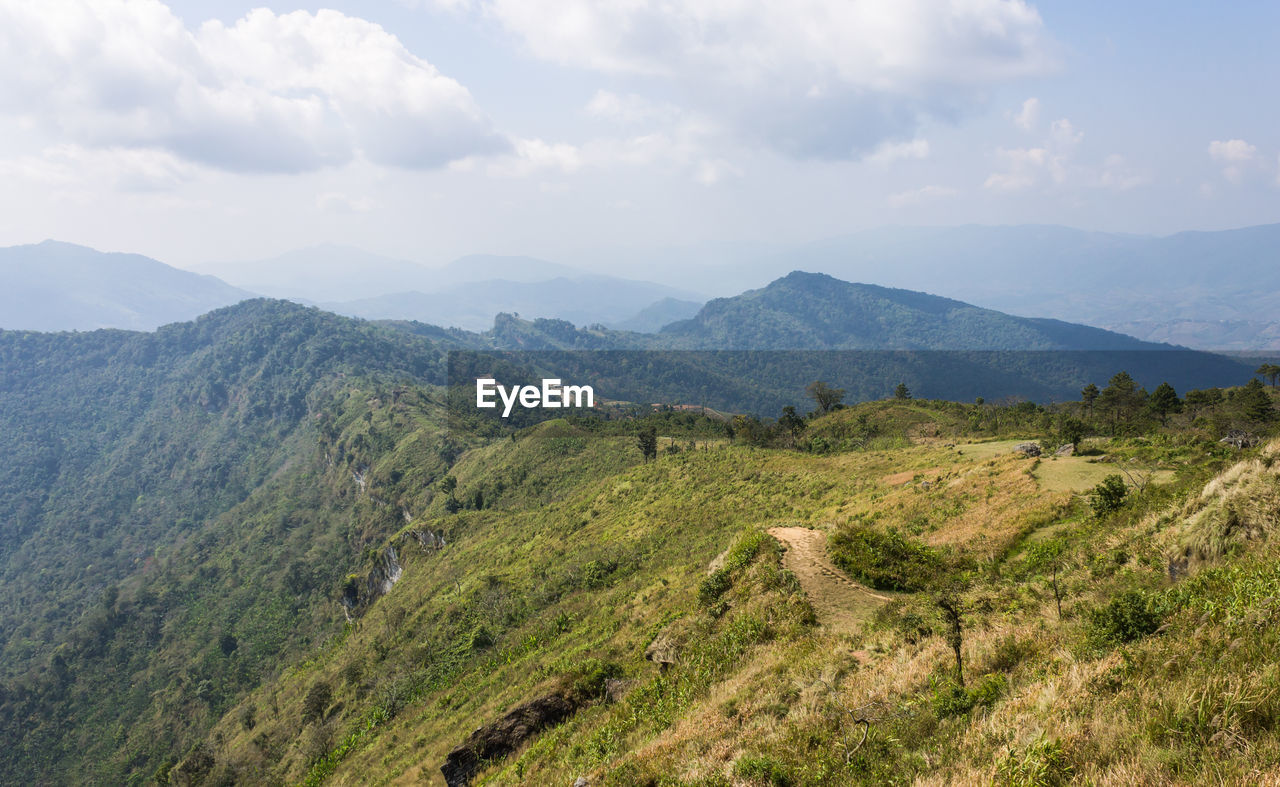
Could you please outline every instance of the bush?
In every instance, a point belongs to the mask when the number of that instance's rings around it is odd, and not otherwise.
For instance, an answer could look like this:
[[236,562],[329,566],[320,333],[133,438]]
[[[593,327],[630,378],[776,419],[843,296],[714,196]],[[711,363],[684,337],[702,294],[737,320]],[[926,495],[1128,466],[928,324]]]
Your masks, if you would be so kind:
[[987,667],[994,672],[1010,672],[1038,651],[1035,642],[1030,639],[1023,639],[1012,633],[1002,638],[993,650],[987,662]]
[[1011,787],[1055,787],[1069,783],[1074,774],[1074,768],[1067,762],[1061,743],[1055,740],[1039,739],[1020,751],[1011,750],[998,766],[995,784]]
[[772,787],[790,787],[794,782],[784,766],[772,758],[765,756],[757,757],[743,757],[736,762],[733,769],[735,777],[754,783],[768,785]]
[[1164,615],[1162,604],[1138,591],[1129,591],[1113,599],[1105,606],[1089,613],[1089,633],[1092,640],[1098,644],[1107,645],[1125,644],[1154,633],[1161,625]]
[[319,681],[311,686],[304,699],[302,710],[302,718],[304,723],[314,721],[323,717],[324,712],[330,705],[332,698],[332,689],[326,681]]
[[1106,477],[1098,486],[1094,488],[1091,503],[1095,516],[1102,517],[1119,509],[1127,496],[1128,490],[1122,477],[1116,473]]
[[604,696],[607,680],[619,677],[622,673],[622,667],[616,663],[592,658],[585,661],[570,673],[569,678],[572,695],[580,701],[587,701],[599,699]]
[[1003,674],[994,673],[985,675],[972,687],[966,688],[949,679],[935,684],[933,700],[934,709],[939,718],[964,715],[976,707],[991,708],[1007,689],[1007,681]]
[[861,522],[835,531],[830,542],[830,550],[833,561],[845,572],[878,590],[910,591],[922,590],[945,569],[944,561],[937,552],[894,531],[881,531]]
[[698,592],[699,602],[706,607],[711,605],[730,589],[731,583],[728,570],[721,568],[713,572],[701,581]]

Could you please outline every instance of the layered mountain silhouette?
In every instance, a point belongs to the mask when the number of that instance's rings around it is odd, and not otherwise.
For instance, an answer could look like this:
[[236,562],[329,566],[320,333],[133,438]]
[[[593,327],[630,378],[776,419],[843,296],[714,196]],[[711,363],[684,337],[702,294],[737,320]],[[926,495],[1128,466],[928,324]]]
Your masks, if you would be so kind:
[[167,323],[189,320],[217,308],[233,304],[253,296],[214,277],[177,269],[143,255],[99,252],[87,247],[47,240],[39,244],[0,248],[0,328],[51,331],[114,328],[150,330]]

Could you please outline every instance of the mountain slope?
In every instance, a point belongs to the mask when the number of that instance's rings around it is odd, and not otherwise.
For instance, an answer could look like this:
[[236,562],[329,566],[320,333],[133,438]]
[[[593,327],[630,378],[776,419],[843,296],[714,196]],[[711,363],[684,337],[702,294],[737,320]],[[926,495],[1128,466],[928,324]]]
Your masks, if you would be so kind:
[[[450,474],[461,496],[502,489],[483,509],[454,511],[438,499],[412,527],[445,533],[445,547],[406,545],[403,577],[349,635],[296,670],[277,676],[223,717],[201,751],[175,767],[211,780],[347,785],[372,781],[441,784],[450,762],[462,762],[469,730],[490,730],[494,743],[473,757],[477,784],[651,783],[869,785],[924,780],[1023,783],[1254,783],[1273,771],[1280,706],[1274,694],[1280,639],[1272,621],[1278,557],[1266,511],[1277,501],[1276,443],[1262,462],[1247,458],[1215,478],[1226,450],[1194,438],[1153,448],[1151,441],[1108,440],[1091,444],[1121,460],[1163,467],[1161,479],[1100,516],[1079,495],[1041,481],[1048,465],[990,445],[909,444],[900,430],[896,448],[820,456],[715,443],[642,462],[632,442],[552,423],[464,454]],[[767,532],[778,525],[815,529],[829,544],[830,561],[879,592],[848,613],[847,628],[828,627]],[[907,409],[953,440],[983,407],[948,403],[861,406],[811,423],[815,429],[875,422],[889,409]],[[524,723],[527,739],[497,724],[502,718],[535,719],[538,700],[567,707],[554,721]],[[1188,580],[1177,555],[1208,538],[1202,572]],[[953,629],[938,598],[959,610]],[[1250,530],[1218,542],[1234,523]],[[906,586],[881,587],[892,576],[906,576]]]
[[[1122,368],[1150,390],[1167,381],[1181,390],[1237,385],[1251,376],[1255,364],[1213,354],[1146,342],[1101,329],[1053,320],[1016,317],[923,293],[841,282],[825,275],[794,272],[762,289],[708,302],[693,319],[674,323],[655,334],[578,327],[559,319],[524,320],[505,313],[496,318],[493,329],[469,342],[469,349],[492,351],[547,376],[596,381],[599,395],[613,400],[682,402],[738,412],[775,413],[785,405],[805,406],[805,386],[822,379],[846,390],[849,402],[888,397],[900,381],[921,397],[949,399],[1021,397],[1037,401],[1072,401],[1089,382],[1101,384]],[[421,333],[423,327],[400,326]]]
[[609,326],[618,330],[648,333],[653,333],[674,322],[691,318],[699,312],[703,304],[701,302],[667,297],[645,307],[628,319],[613,324]]
[[763,288],[734,297],[710,301],[694,318],[669,325],[659,334],[665,343],[683,348],[844,350],[853,349],[894,350],[1118,350],[1155,349],[1159,347],[1120,334],[1052,320],[1020,318],[925,293],[840,281],[828,275],[795,271]]
[[[873,281],[887,286],[943,293],[974,304],[1016,314],[1042,316],[1106,327],[1155,322],[1145,339],[1174,334],[1187,337],[1186,344],[1203,349],[1222,349],[1213,330],[1201,330],[1196,323],[1226,320],[1271,322],[1267,316],[1280,311],[1280,223],[1212,232],[1184,232],[1162,237],[1088,231],[1048,225],[917,227],[881,227],[757,255],[741,250],[716,264],[695,264],[706,255],[665,252],[643,266],[646,277],[722,295],[756,287],[796,269],[821,272],[849,281]],[[1247,330],[1232,337],[1233,346],[1266,347],[1265,335],[1254,341]]]
[[[238,696],[274,669],[279,659],[338,627],[344,616],[332,600],[343,576],[362,560],[364,548],[396,530],[415,503],[394,493],[399,483],[421,489],[442,472],[454,449],[440,424],[443,405],[426,390],[404,385],[443,382],[443,353],[437,344],[292,304],[254,300],[150,333],[103,331],[80,334],[0,333],[0,448],[8,459],[0,471],[0,583],[8,602],[0,610],[0,712],[6,740],[17,742],[0,754],[0,780],[13,783],[120,782],[149,774],[176,750],[182,750]],[[377,460],[397,457],[395,482]],[[377,484],[384,488],[377,501],[360,492]]]
[[250,293],[231,286],[213,277],[182,271],[141,255],[98,252],[86,247],[46,240],[41,244],[0,248],[0,329],[53,331],[110,328],[152,330],[164,324],[192,319],[201,314],[254,296]]

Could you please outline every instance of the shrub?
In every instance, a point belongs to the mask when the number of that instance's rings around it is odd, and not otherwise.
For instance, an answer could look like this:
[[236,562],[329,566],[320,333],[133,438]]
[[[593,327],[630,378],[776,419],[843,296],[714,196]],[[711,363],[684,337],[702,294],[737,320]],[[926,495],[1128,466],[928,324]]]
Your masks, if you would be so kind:
[[958,684],[951,680],[947,680],[935,683],[933,700],[934,710],[939,718],[964,715],[976,707],[990,708],[1007,691],[1007,681],[1004,675],[997,673],[983,675],[972,687],[967,688]]
[[1123,478],[1117,474],[1108,475],[1100,484],[1093,489],[1091,503],[1095,516],[1102,517],[1119,509],[1123,503],[1128,491]]
[[1007,680],[1003,674],[993,673],[983,676],[969,691],[970,702],[973,707],[991,708],[1007,690]]
[[923,589],[946,568],[941,556],[935,551],[894,531],[880,531],[866,524],[858,523],[838,530],[831,538],[830,550],[833,561],[847,573],[874,588],[882,590],[912,591]]
[[768,785],[772,787],[790,787],[794,782],[784,766],[771,757],[763,756],[740,758],[734,765],[734,775],[739,778],[754,783]]
[[309,689],[304,699],[302,710],[302,716],[304,723],[314,721],[323,717],[324,712],[328,707],[332,699],[332,689],[326,681],[318,681]]
[[728,570],[721,568],[714,571],[700,582],[698,593],[699,602],[706,607],[711,605],[730,589],[731,583]]
[[1036,644],[1032,640],[1021,638],[1011,633],[1000,639],[989,658],[987,666],[992,672],[1009,672],[1036,653]]
[[569,677],[572,695],[580,701],[588,701],[598,699],[604,696],[605,692],[606,682],[610,679],[619,677],[622,673],[622,667],[616,663],[592,658],[586,660],[570,673]]
[[1113,599],[1106,605],[1091,612],[1089,616],[1089,635],[1094,642],[1104,645],[1125,644],[1152,634],[1160,627],[1164,614],[1162,607],[1157,601],[1138,591],[1129,591]]
[[1055,740],[1047,740],[1042,738],[1032,743],[1020,751],[1011,750],[998,765],[995,783],[1009,787],[1054,787],[1069,783],[1074,774],[1072,766],[1067,762],[1061,743]]

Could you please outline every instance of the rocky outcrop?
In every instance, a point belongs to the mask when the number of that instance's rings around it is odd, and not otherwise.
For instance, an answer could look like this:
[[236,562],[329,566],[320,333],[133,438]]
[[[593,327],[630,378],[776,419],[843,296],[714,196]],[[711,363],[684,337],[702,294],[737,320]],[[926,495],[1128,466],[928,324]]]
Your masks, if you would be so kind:
[[1025,442],[1014,446],[1013,451],[1021,453],[1028,457],[1038,457],[1042,454],[1042,449],[1037,443],[1031,442]]
[[669,666],[678,662],[677,645],[669,634],[664,632],[654,639],[646,649],[644,655],[645,659],[657,664],[662,671]]
[[403,575],[402,555],[410,553],[416,547],[427,553],[433,553],[443,548],[446,544],[443,532],[435,532],[425,529],[407,529],[401,533],[379,552],[366,572],[349,576],[343,587],[341,601],[347,619],[352,620],[362,615],[376,600],[389,593]]
[[572,715],[577,709],[577,703],[562,694],[550,694],[520,705],[498,720],[475,730],[465,741],[450,752],[441,770],[448,787],[466,787],[485,762],[502,758],[512,753],[529,738],[545,728],[555,725]]

